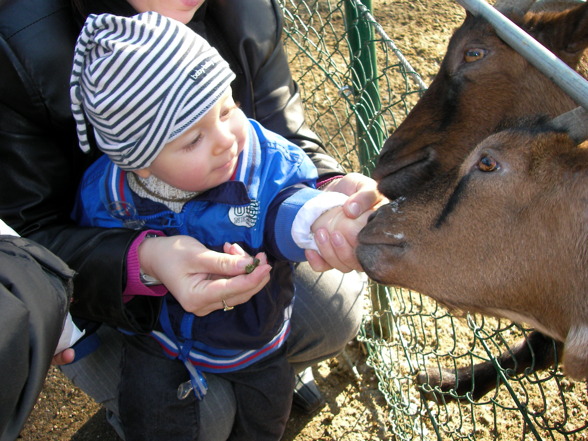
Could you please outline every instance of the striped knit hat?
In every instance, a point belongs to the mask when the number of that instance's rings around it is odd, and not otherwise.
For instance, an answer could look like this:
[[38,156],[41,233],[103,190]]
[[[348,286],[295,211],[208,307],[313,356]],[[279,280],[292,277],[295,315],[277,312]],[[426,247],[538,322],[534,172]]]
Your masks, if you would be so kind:
[[135,170],[148,167],[163,147],[200,119],[226,91],[235,76],[228,64],[207,42],[182,23],[153,12],[146,12],[129,18],[107,14],[91,15],[87,18],[76,45],[70,88],[72,106],[81,150],[90,151],[87,129],[87,121],[92,125],[98,146],[112,161],[124,170]]

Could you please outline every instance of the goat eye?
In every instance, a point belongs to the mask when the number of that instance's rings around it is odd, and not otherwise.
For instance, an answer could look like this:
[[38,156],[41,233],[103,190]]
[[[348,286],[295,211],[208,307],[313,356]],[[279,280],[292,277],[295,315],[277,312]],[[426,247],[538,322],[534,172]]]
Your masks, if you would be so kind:
[[466,49],[464,56],[464,60],[467,64],[468,63],[474,62],[483,58],[486,56],[487,52],[485,49],[477,48],[472,48],[467,50]]
[[490,172],[494,171],[498,168],[498,164],[495,159],[490,156],[486,155],[484,155],[484,156],[480,158],[477,165],[478,169],[483,172]]

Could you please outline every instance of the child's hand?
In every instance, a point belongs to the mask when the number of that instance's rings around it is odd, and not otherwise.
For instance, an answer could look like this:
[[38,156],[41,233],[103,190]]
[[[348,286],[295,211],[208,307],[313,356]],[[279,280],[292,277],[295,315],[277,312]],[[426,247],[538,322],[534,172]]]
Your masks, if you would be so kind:
[[52,359],[51,364],[56,365],[63,365],[68,364],[74,361],[75,357],[75,353],[74,349],[70,348],[68,348],[54,355]]
[[[355,270],[361,271],[362,269],[355,255],[355,248],[357,245],[357,236],[360,230],[366,225],[368,218],[375,209],[373,208],[366,211],[354,219],[348,217],[343,210],[343,207],[335,207],[322,214],[313,224],[311,229],[314,234],[315,240],[320,252],[320,257],[332,267],[344,272]],[[307,250],[305,254],[312,267],[312,261],[314,257],[313,251]]]
[[[311,250],[306,251],[306,257],[313,270],[319,272],[328,270],[334,267],[346,272],[354,269],[362,270],[355,256],[356,235],[350,230],[344,235],[336,231],[331,236],[326,228],[316,228],[315,233],[315,238],[321,254]],[[343,209],[347,217],[351,219],[359,218],[364,214],[371,214],[375,208],[388,201],[377,191],[377,182],[366,176],[356,173],[349,173],[343,177],[332,181],[322,188],[325,191],[335,191],[348,195],[349,199],[344,204]],[[353,246],[346,240],[351,239]]]

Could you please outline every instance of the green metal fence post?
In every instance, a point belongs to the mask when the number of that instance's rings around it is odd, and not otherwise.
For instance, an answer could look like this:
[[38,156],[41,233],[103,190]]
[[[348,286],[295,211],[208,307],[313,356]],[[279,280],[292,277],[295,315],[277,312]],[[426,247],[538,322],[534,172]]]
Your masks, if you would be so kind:
[[[384,125],[380,115],[381,107],[374,36],[373,28],[361,13],[356,0],[345,0],[345,13],[351,58],[350,62],[354,95],[354,111],[357,122],[357,129],[358,151],[362,172],[369,175],[372,171],[374,159],[377,155],[384,141]],[[363,0],[363,4],[370,12],[372,9],[372,0]]]
[[[357,0],[345,0],[345,13],[347,28],[347,34],[350,47],[350,62],[354,95],[354,112],[356,117],[358,152],[361,172],[367,175],[371,175],[375,160],[384,141],[385,127],[381,113],[381,102],[378,77],[376,52],[373,28],[363,15],[357,5]],[[390,325],[390,307],[385,287],[373,283],[370,287],[370,296],[374,310],[386,311],[380,318],[373,321],[374,330],[382,338],[392,338],[392,329]],[[372,0],[365,0],[361,3],[372,12]]]

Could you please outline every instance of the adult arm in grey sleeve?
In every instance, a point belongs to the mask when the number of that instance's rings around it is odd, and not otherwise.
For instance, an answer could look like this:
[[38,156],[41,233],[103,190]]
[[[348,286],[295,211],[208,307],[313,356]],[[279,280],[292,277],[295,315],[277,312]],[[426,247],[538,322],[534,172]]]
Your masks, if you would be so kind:
[[2,328],[0,335],[0,416],[0,440],[13,440],[17,438],[37,399],[42,387],[61,333],[71,297],[73,272],[58,258],[43,247],[27,239],[13,236],[0,235],[0,321]]

